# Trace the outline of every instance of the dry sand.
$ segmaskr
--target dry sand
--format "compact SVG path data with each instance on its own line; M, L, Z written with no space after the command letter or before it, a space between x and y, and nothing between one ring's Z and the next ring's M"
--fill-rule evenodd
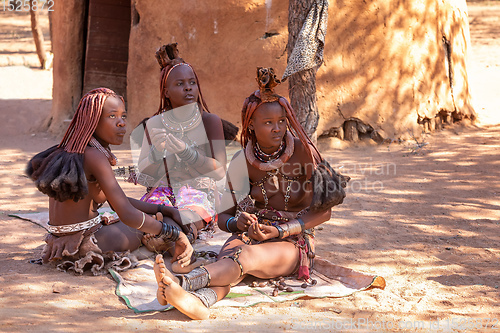
M36 127L49 113L51 102L51 72L25 67L0 67L0 166L0 328L2 332L38 331L51 332L124 331L232 332L321 331L351 331L366 328L365 322L373 323L367 331L412 331L411 327L426 325L424 331L439 327L439 331L461 331L484 332L479 327L480 320L500 330L500 265L500 161L499 157L500 141L498 82L500 75L500 5L469 5L472 44L469 74L475 104L481 123L473 127L453 126L420 139L427 144L419 150L415 142L379 146L364 144L349 147L324 140L319 143L323 152L336 167L353 178L345 203L335 209L330 220L318 231L317 253L333 262L351 268L384 276L387 282L386 289L360 292L346 298L302 300L242 308L214 309L208 321L192 322L176 310L160 313L134 314L114 292L116 284L110 276L76 276L56 271L49 267L30 264L29 260L40 256L45 230L29 222L7 216L17 212L39 212L47 209L47 200L23 174L26 161L35 153L57 143L59 139L36 131ZM36 65L36 57L25 41L18 41L18 48L31 65ZM16 46L4 47L8 35L1 36L0 62L15 54ZM116 150L121 166L131 163L125 146ZM122 182L127 194L136 197L142 193L138 188ZM0 14L0 28L14 20Z

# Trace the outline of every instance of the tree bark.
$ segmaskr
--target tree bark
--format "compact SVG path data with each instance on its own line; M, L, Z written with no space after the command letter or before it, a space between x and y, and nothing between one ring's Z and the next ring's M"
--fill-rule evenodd
M53 23L52 25L53 17L53 11L48 11L49 25L49 33L51 45L50 50L51 53L53 53L53 45L52 47L53 41Z
M31 28L36 48L36 51L41 64L42 69L46 69L47 65L47 56L44 45L44 39L43 34L39 25L38 14L38 9L33 11L33 6L38 0L30 0L30 8L31 24Z
M53 134L59 135L64 132L77 107L82 96L83 78L83 68L82 64L84 55L85 36L84 29L86 22L86 1L78 0L54 1L54 9L52 17L53 30L52 45L54 57L53 66L53 95L51 112L42 125L49 132Z
M294 74L288 78L289 96L292 107L305 131L310 137L314 139L319 119L319 114L316 99L316 67L308 70ZM289 59L300 31L311 7L316 2L313 0L289 0L288 29L289 37L288 35L287 53Z

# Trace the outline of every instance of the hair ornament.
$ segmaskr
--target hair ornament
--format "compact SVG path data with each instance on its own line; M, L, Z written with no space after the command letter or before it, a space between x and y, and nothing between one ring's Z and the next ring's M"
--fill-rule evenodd
M274 93L274 88L280 84L281 82L277 77L272 67L267 68L265 67L257 67L257 77L256 79L258 83L259 87L260 98L263 103L270 102L278 101L280 97L278 94Z

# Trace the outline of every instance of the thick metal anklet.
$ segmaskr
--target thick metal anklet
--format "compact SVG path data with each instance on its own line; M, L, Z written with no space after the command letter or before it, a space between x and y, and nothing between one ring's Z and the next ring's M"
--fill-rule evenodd
M190 272L186 274L176 275L179 279L179 283L184 290L189 291L193 291L210 286L210 282L211 278L209 273L205 267L201 266L194 269Z
M201 302L208 308L209 308L214 304L217 302L217 295L215 291L213 289L209 288L202 288L195 291L191 291L190 293L194 296L200 299Z

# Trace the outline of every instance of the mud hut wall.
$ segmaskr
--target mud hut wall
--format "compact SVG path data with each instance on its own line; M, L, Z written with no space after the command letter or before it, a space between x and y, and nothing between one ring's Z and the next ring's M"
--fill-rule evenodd
M418 118L432 118L441 110L457 111L473 117L474 113L471 104L465 69L468 27L465 1L440 1L430 0L408 1L374 1L370 2L339 0L330 2L328 34L326 39L325 64L318 71L318 104L321 116L318 134L329 128L341 126L346 118L356 117L382 131L385 136L396 138L409 131L418 131L417 122ZM450 60L454 83L454 96L451 89L448 66ZM443 37L451 44L451 53L449 58Z
M160 97L159 90L160 68L155 58L155 52L160 45L177 41L181 58L193 65L199 78L202 92L211 112L215 113L240 126L240 112L245 98L258 88L255 80L256 66L273 66L281 75L286 65L286 55L288 2L283 0L265 1L224 1L216 0L208 2L190 0L168 2L168 6L153 0L133 0L132 5L132 25L130 37L127 95L130 121L134 126L139 121L157 111ZM280 94L287 95L287 85L282 85L279 89Z
M334 126L340 126L348 117L356 117L394 137L415 126L419 117L433 117L441 110L454 111L469 116L474 115L467 82L466 57L469 35L465 0L374 1L365 3L355 0L331 0L325 54L325 64L319 69L317 78L318 104L321 117L317 133ZM159 102L159 68L154 57L155 50L164 43L178 42L182 57L194 66L200 78L201 87L211 111L239 125L241 106L244 100L256 87L254 79L256 66L273 66L281 74L286 65L288 2L283 0L227 1L216 0L209 3L190 0L179 2L159 2L152 0L132 0L132 25L130 39L127 92L131 128L144 118L157 110ZM51 128L55 131L63 125L63 120L71 117L81 96L84 11L82 0L58 2L54 15L54 93ZM449 42L452 53L448 56L443 37ZM279 92L286 96L287 85L282 85Z

